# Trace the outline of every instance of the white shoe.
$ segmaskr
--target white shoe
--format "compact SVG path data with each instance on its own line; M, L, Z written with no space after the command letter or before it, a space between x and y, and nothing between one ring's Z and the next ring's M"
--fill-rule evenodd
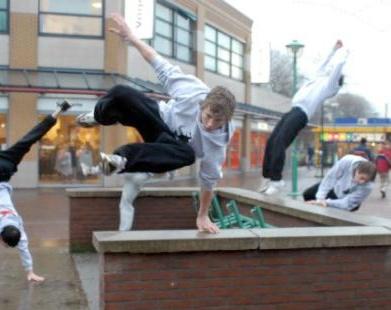
M125 167L127 160L126 158L115 154L106 154L102 152L100 153L101 159L101 170L104 175L108 176L118 172L122 171Z
M90 112L81 114L78 117L77 115L76 122L77 124L82 127L89 128L99 125L97 121L95 120L93 111Z
M95 166L89 166L83 163L80 163L81 170L83 175L86 176L96 176L102 174L102 173L101 169L99 165Z
M89 175L90 167L87 165L83 163L80 163L81 170L83 175L86 176L88 176Z
M271 180L268 178L263 178L262 183L258 189L257 192L262 193L266 191L270 184Z
M285 186L285 182L282 180L278 180L280 181L270 181L269 186L265 191L264 194L267 195L273 195L279 192Z

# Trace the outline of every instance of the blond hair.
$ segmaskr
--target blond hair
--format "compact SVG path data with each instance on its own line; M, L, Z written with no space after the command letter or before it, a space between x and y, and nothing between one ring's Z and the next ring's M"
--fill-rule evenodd
M235 96L226 88L221 86L217 86L212 89L209 93L204 101L201 106L202 111L203 110L208 107L209 107L212 114L214 118L224 118L227 122L231 120L233 116L235 108L236 103Z

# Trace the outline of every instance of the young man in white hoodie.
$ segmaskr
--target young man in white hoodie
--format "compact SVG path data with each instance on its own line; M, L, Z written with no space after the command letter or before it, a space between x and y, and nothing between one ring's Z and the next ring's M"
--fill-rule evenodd
M323 207L330 207L350 211L354 211L358 210L362 202L368 197L374 186L374 181L376 174L376 168L374 164L361 156L353 155L346 155L339 160L328 172L322 181L310 187L303 193L303 197L306 202Z
M225 159L226 149L233 132L233 125L231 120L235 109L235 97L229 90L223 87L216 87L211 90L200 80L196 76L184 74L179 67L174 66L164 59L151 47L135 36L126 23L121 15L113 13L112 18L116 26L109 30L119 35L125 41L131 43L154 69L157 76L167 93L171 98L167 103L161 102L157 103L140 92L127 86L119 85L114 87L98 101L93 112L80 115L78 119L79 125L84 126L120 124L137 128L145 142L125 145L119 148L111 155L102 155L102 162L103 172L107 175L117 172L146 172L161 173L177 169L194 163L196 157L200 159L201 200L196 222L198 230L214 233L218 232L218 227L208 218L208 211L213 195L213 189L217 182L222 176L222 166Z
M267 195L271 195L277 193L284 185L282 178L282 172L284 167L286 150L315 113L316 110L326 99L335 96L343 84L342 70L347 58L348 54L347 50L343 49L342 41L338 40L330 53L317 72L316 76L304 84L294 96L292 100L292 109L284 115L275 127L267 142L264 157L262 174L264 179L259 191Z
M17 167L26 153L30 150L31 146L45 135L56 123L59 114L68 110L71 106L67 101L63 101L56 111L49 115L32 129L22 138L12 146L6 150L0 152L0 234L2 243L7 247L16 247L18 248L22 264L26 272L27 281L40 282L44 281L44 278L34 273L33 268L33 262L31 254L28 247L28 240L24 228L22 219L16 210L11 199L12 187L9 182L13 174L17 171Z

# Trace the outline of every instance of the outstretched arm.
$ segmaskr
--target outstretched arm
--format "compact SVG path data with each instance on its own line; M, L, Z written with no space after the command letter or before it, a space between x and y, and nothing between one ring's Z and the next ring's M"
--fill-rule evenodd
M217 233L219 232L219 228L210 220L209 215L209 207L212 201L213 195L213 190L203 189L202 187L200 197L200 206L197 217L196 222L198 230L201 231L212 233Z
M26 272L26 277L28 281L35 282L42 282L46 279L34 273L32 263L32 257L28 247L28 242L24 230L21 231L22 236L20 242L19 240L18 249L19 251L22 264Z
M372 184L366 187L361 187L357 190L340 199L327 199L326 202L327 206L345 210L350 211L360 206L360 205L367 197L370 193L372 189Z
M192 75L184 74L178 66L174 66L166 60L159 56L156 50L138 38L131 30L122 16L116 13L111 15L111 17L115 24L115 27L108 28L110 31L119 35L123 40L132 44L139 52L146 61L152 65L158 78L165 90L172 98L185 97L195 99L198 95L202 100L210 90L201 80ZM184 106L183 108L198 108L190 101L188 101L189 105Z
M330 61L338 49L342 48L343 46L343 44L341 40L337 40L337 41L333 47L331 51L324 61L323 61L318 70L318 72L322 72L327 66Z
M119 35L124 41L132 44L140 53L145 60L150 63L158 56L158 53L150 46L137 37L132 31L127 24L125 20L121 15L117 13L111 14L111 19L115 22L115 27L110 27L108 30Z

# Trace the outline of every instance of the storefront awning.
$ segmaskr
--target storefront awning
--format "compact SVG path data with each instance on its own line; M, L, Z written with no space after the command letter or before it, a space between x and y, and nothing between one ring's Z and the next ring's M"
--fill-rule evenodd
M20 69L0 68L0 92L31 92L54 93L95 94L99 96L115 85L120 84L125 84L144 92L149 92L154 91L141 85L131 78L120 74L98 72L84 71L76 71L41 69L34 70L32 69Z
M101 96L114 86L120 84L125 84L147 94L155 99L168 99L161 85L147 81L115 73L108 73L93 71L60 70L54 69L15 69L0 67L0 92L6 93L13 92L29 92L45 94L45 93L72 94L81 94ZM238 103L236 114L234 115L239 116L249 115L253 119L279 120L283 113L244 103Z

